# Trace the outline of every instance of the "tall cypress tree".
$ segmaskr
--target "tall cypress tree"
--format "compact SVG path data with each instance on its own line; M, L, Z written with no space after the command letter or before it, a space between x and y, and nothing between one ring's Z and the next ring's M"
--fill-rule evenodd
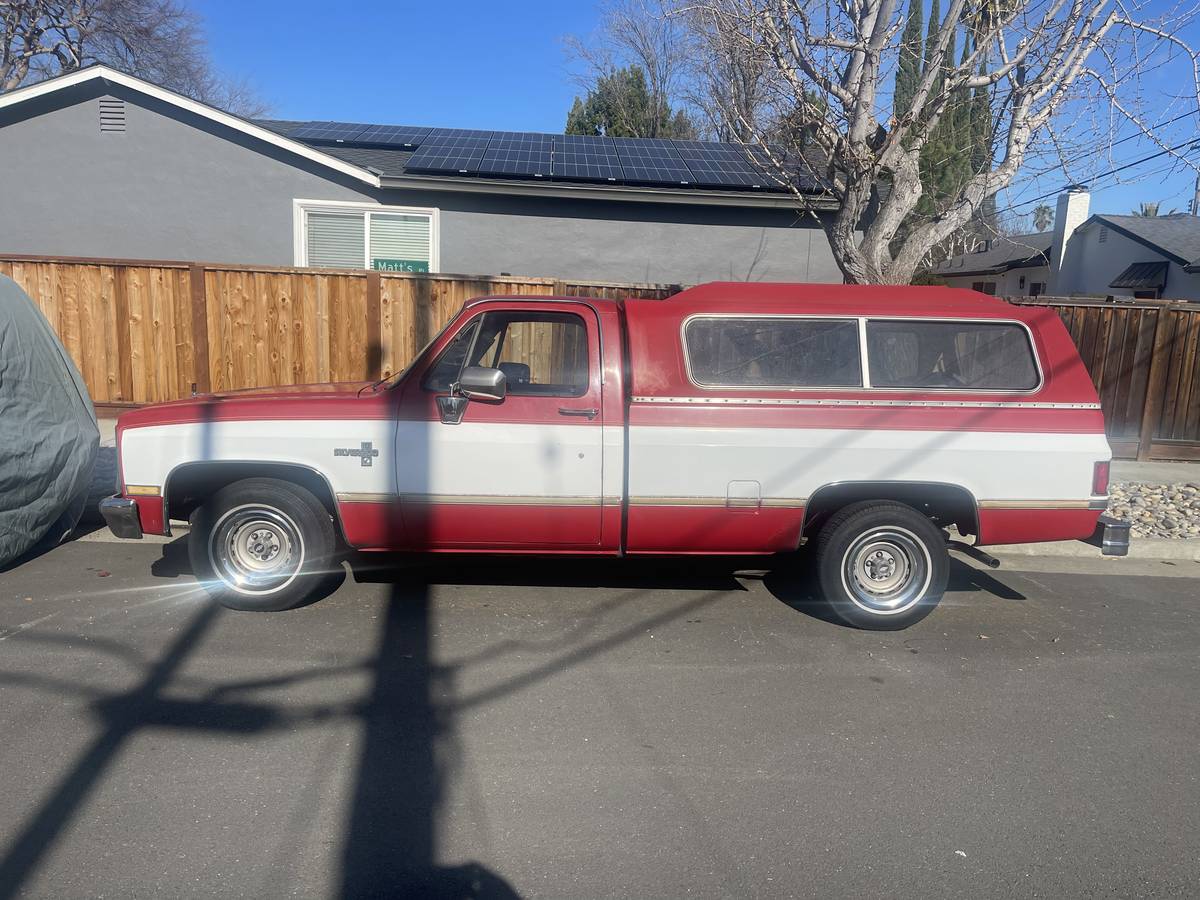
M922 58L922 72L927 71L931 63L930 55L936 45L937 35L941 25L940 0L932 0L930 15Z
M910 111L913 99L922 74L924 49L922 36L923 26L923 13L922 0L910 0L906 23L902 38L894 92L894 115L898 120Z

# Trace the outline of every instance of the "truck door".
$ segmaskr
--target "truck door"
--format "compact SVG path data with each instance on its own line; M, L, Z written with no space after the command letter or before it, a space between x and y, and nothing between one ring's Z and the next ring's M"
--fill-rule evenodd
M398 483L406 544L414 547L476 549L597 549L601 538L603 424L598 322L590 306L566 302L511 302L481 303L473 316L466 318L424 370L406 379L397 432ZM468 366L498 370L504 374L505 395L499 400L466 399L452 391Z

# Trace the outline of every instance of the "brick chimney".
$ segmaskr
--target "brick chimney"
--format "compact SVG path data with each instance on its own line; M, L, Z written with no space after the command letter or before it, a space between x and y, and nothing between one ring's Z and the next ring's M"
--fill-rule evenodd
M1072 185L1058 197L1054 227L1054 233L1050 256L1050 275L1049 294L1068 295L1075 281L1072 261L1067 258L1069 243L1076 229L1088 219L1090 206L1090 194L1084 185Z

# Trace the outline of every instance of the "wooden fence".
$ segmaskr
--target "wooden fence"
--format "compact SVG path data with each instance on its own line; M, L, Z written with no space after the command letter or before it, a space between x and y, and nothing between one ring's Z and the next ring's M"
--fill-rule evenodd
M0 272L13 278L38 303L80 369L96 406L100 409L171 400L202 392L265 386L379 378L401 370L467 299L492 294L665 297L679 290L679 286L565 282L549 279L402 274L127 260L68 259L0 255Z
M1115 456L1122 458L1200 460L1200 304L1157 300L1113 301L1044 297L1036 299L1012 298L1015 304L1053 306L1067 326L1097 387L1105 413L1109 439Z
M148 261L79 259L0 255L0 272L15 279L38 303L80 368L97 408L121 407L186 397L195 389L204 392L263 386L377 378L400 370L467 299L490 294L556 295L665 298L680 286L566 282L549 279L403 274ZM1117 457L1148 459L1200 459L1200 304L1164 301L1114 302L1044 297L1035 300L1014 297L1013 302L1054 307L1067 325L1097 386L1106 415L1110 441Z

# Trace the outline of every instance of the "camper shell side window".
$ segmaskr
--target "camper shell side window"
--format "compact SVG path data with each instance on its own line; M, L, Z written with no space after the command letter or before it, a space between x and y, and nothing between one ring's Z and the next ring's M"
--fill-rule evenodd
M683 324L685 355L689 377L698 386L712 388L861 388L863 383L858 318L825 318L794 316L737 316L702 315L692 317Z
M703 389L900 390L1030 394L1042 388L1043 375L1030 330L1023 322L1012 320L906 317L759 315L749 314L698 314L684 320L682 332L685 365L690 382Z
M1037 390L1041 384L1041 373L1028 329L1022 323L977 320L901 319L869 319L865 325L870 384L876 388L1028 393Z

